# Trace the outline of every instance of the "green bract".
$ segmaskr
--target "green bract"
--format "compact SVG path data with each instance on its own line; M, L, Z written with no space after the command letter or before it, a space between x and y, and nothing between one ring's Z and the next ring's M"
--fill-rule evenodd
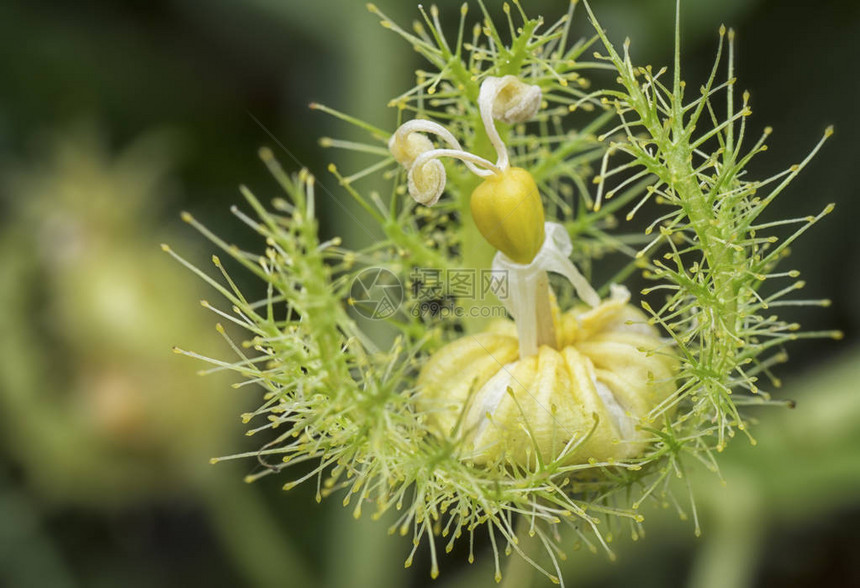
M802 333L776 316L779 305L824 303L782 299L802 285L794 271L776 272L789 244L821 216L764 223L757 218L809 160L762 181L743 175L750 158L764 150L764 138L746 148L744 120L749 113L746 96L738 109L730 43L726 82L717 82L720 56L700 94L686 99L677 46L674 79L664 86L660 71L633 66L626 43L619 54L596 23L597 36L572 44L567 37L576 2L551 26L525 15L518 2L504 6L507 27L500 31L483 5L481 22L468 30L465 4L455 38L444 37L435 7L407 32L371 5L370 10L429 62L430 70L416 72L416 86L391 101L399 115L385 131L324 106L313 106L367 132L367 144L323 138L322 144L378 156L374 164L346 176L331 166L340 186L367 212L360 222L376 222L385 238L367 248L353 250L318 235L318 185L307 171L288 176L266 148L260 154L285 193L268 208L243 187L254 216L234 210L266 243L262 253L242 251L218 238L189 216L185 219L268 285L264 300L247 300L216 258L219 279L194 269L224 296L229 309L213 311L248 332L233 348L238 357L233 363L211 360L265 389L264 404L246 418L252 434L266 435L262 450L234 457L260 458L267 467L249 479L286 470L294 463L312 462L313 470L285 484L316 483L318 499L338 492L358 517L367 508L377 517L390 510L400 516L390 531L411 534L416 548L426 536L436 577L436 541L449 550L461 536L488 533L500 579L500 553L517 552L554 581L561 582L557 559L566 547L558 530L567 525L591 547L593 540L606 547L605 532L624 520L638 536L643 518L637 509L647 500L675 502L668 479L698 461L716 472L715 454L736 431L748 428L741 407L772 402L759 378L785 357L781 344L799 337L832 336L836 333ZM419 272L489 269L493 253L471 219L470 196L481 180L457 161L424 170L411 188L434 207L429 209L407 197L407 168L434 144L427 138L392 139L393 130L412 119L427 119L445 127L471 157L488 158L501 140L508 147L511 165L530 171L538 187L549 220L562 224L572 239L576 264L614 277L596 290L603 296L637 271L655 283L636 298L663 341L639 352L681 363L671 394L637 422L642 451L617 453L624 459L530 460L527 466L504 460L469 461L462 437L433 434L432 419L415 400L419 372L438 349L455 339L483 331L488 321L482 309L499 304L493 297L443 295L442 302L463 310L441 318L428 315L414 298L383 314L396 342L384 349L357 323L349 288L360 271L384 267L414 292L420 287ZM516 92L526 84L540 88L543 103L527 102L530 123L500 107L499 142L488 138L477 104L481 83L492 75ZM637 213L656 216L644 235L620 231L616 215ZM585 72L608 67L617 70L620 87L591 91ZM521 546L523 530L544 547L552 567L546 568ZM392 184L387 196L365 187L362 179L373 175ZM561 310L572 307L573 290L560 282L555 289ZM662 384L650 373L634 384L637 389ZM596 42L604 46L593 62L585 58ZM785 237L778 230L794 222L801 228ZM436 189L445 181L443 199ZM772 289L770 282L790 280Z

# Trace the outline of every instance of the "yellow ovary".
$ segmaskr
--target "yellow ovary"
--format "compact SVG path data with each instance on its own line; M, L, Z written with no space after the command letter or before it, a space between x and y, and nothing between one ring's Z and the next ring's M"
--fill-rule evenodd
M676 360L664 352L648 353L663 345L656 330L645 323L645 317L636 309L626 304L627 296L610 298L595 309L577 307L556 318L557 349L542 345L537 355L519 359L515 325L509 321L498 322L487 332L458 339L433 354L419 376L418 405L438 435L461 440L462 458L478 463L508 462L533 467L537 451L545 463L558 459L568 464L635 457L643 452L648 434L638 428L643 419L675 390Z
M536 183L529 172L520 168L509 168L501 173L488 177L472 193L470 203L471 212L476 226L487 241L515 262L521 264L527 264L532 261L543 245L545 237L544 221L544 211Z

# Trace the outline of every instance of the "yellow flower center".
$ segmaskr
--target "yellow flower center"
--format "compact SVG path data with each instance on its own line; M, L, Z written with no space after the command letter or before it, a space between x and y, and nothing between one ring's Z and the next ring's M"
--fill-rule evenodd
M538 459L568 464L627 459L642 454L650 436L638 426L648 422L650 413L674 393L678 361L667 353L656 329L648 325L644 314L628 304L626 290L623 296L616 296L592 310L579 306L561 315L555 306L557 348L541 345L537 354L520 359L517 347L516 327L509 321L496 323L489 331L455 340L433 354L420 373L417 401L437 435L446 438L457 437L462 443L462 458L476 464L504 462L532 468Z

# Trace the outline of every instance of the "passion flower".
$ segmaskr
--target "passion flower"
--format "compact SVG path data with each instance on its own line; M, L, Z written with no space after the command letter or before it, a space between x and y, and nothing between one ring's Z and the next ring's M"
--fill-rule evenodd
M647 438L637 426L673 392L677 362L667 353L653 353L664 345L657 331L640 311L628 305L629 291L615 285L611 299L603 301L569 260L573 245L563 226L544 222L544 210L536 183L528 170L510 167L508 152L493 122L507 112L535 112L535 91L511 76L503 78L488 77L481 85L478 104L485 130L499 157L495 165L464 151L444 127L424 121L407 121L388 142L396 159L409 169L409 191L418 202L435 203L444 188L444 170L437 158L447 154L484 168L477 171L485 179L471 194L470 208L477 229L498 251L492 267L508 275L510 294L502 299L517 323L500 323L483 333L462 337L434 353L422 369L418 381L417 401L438 436L456 439L461 458L476 464L508 462L529 468L551 461L564 464L625 459L640 454ZM587 306L578 306L560 315L549 288L547 271L564 274ZM410 139L414 130L430 131L444 138L453 149L443 150ZM401 155L419 144L427 148L421 155ZM420 189L420 185L433 186L429 196Z
M189 222L268 286L264 300L247 299L221 265L222 281L195 270L224 295L231 310L212 309L249 330L232 363L211 359L217 369L230 368L265 390L261 407L245 416L252 433L268 437L260 450L245 454L264 465L247 479L285 471L296 472L284 488L316 482L318 500L339 492L357 517L372 507L374 518L394 514L390 530L413 536L407 567L422 542L429 546L432 577L438 575L437 546L449 552L460 537L470 545L470 562L478 535L487 533L497 581L504 575L510 585L526 585L520 566L534 566L554 582L565 584L561 560L571 539L593 549L625 531L641 537L644 503L673 504L698 525L689 470L697 464L717 470L716 455L737 432L749 433L745 405L774 404L767 389L787 341L838 333L803 333L777 316L779 305L827 303L781 299L803 283L770 289L772 281L797 278L796 270L776 271L792 242L833 207L814 216L765 222L761 214L822 146L783 173L753 180L745 165L767 145L743 140L749 100L736 101L730 32L727 82L716 83L717 64L699 94L688 97L677 52L672 83L659 79L665 69L635 66L627 44L618 51L591 14L603 53L593 53L592 41L568 42L575 1L554 25L527 16L517 0L506 6L510 31L498 30L486 8L469 35L464 4L456 38L446 37L433 6L407 31L369 4L383 26L404 38L431 66L416 72L416 85L389 103L412 118L393 133L326 106L312 106L364 131L365 141L323 139L320 144L380 158L344 176L333 164L329 170L384 237L362 249L320 236L321 185L306 170L290 176L266 149L261 155L285 193L268 208L247 189L242 191L254 214L234 212L265 241L264 254L230 245L189 217ZM507 271L508 291L493 291L513 319L490 326L484 315L426 317L408 306L390 309L378 334L362 328L350 313L353 286L368 268L388 270L404 283L436 292L431 271ZM604 301L572 262L573 256L615 270ZM619 87L589 89L586 69L608 67L617 72ZM633 304L617 283L640 272L650 285ZM642 234L621 229L619 218L653 214L652 205L662 208ZM448 292L463 310L488 309L496 299ZM393 181L390 193L360 183L376 173ZM680 498L669 479L686 478L688 499ZM550 273L562 274L581 303L573 301L566 283L549 284ZM459 159L479 180L442 160ZM801 225L787 235L779 232L792 223ZM494 148L495 162L481 157Z

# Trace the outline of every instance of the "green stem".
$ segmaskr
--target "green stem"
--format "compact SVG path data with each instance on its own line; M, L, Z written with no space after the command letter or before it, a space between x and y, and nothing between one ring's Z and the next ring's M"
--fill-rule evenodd
M463 269L476 269L475 284L476 296L471 300L461 300L465 312L464 321L467 333L480 332L486 325L489 319L479 316L470 316L471 309L487 305L498 301L481 299L480 293L482 288L480 270L489 269L494 251L478 231L471 217L470 202L471 193L478 184L475 179L457 184L458 196L458 210L461 218L462 230L462 253ZM518 75L525 59L529 53L529 41L535 29L539 24L538 19L524 23L521 33L513 40L510 49L502 48L508 55L503 61L504 65L497 73L502 76L507 74ZM480 86L474 81L474 75L465 68L459 55L454 55L442 46L441 51L453 75L464 89L464 92L472 102L477 102ZM495 160L495 153L483 128L483 121L477 112L471 125L476 131L476 138L468 150L491 160ZM499 132L502 141L506 142L508 129L500 127ZM492 298L492 293L486 294Z
M0 471L0 519L4 522L0 526L0 580L14 586L49 586L59 588L74 587L76 583L62 556L49 535L45 532L39 506L30 497L8 482Z
M347 586L352 588L403 587L409 584L409 571L402 564L410 550L400 541L400 537L394 537L384 532L387 527L396 523L397 517L388 512L381 520L374 520L370 517L364 516L357 521L343 509L336 508L329 511L332 516L328 524L329 536L325 563L326 569L324 581L321 585L333 588Z
M677 193L684 211L693 227L711 272L713 298L710 302L713 311L719 313L730 337L736 336L737 328L738 300L734 269L742 266L734 256L732 249L724 243L729 241L728 235L724 235L721 227L732 227L732 223L716 223L714 211L696 179L691 162L691 153L685 142L685 148L679 147L668 153L667 162L673 187ZM732 347L736 344L727 339L723 342ZM718 357L729 357L723 353Z
M202 497L207 505L214 528L225 550L231 555L236 566L250 585L262 588L287 586L317 586L316 579L290 541L279 529L276 522L267 511L250 487L225 476L221 481L215 481L203 486Z
M531 563L517 553L513 553L509 558L502 579L501 588L528 588L533 585L536 569ZM518 539L520 548L528 557L535 559L540 552L540 543L538 539L529 535L530 521L524 517L520 517L517 522L515 531Z
M675 51L672 99L672 115L670 120L672 132L671 147L665 149L666 174L653 169L664 182L675 190L696 234L713 276L713 297L709 310L719 313L731 336L736 334L737 310L737 287L734 283L732 270L738 261L728 247L719 242L729 240L721 227L731 227L733 223L714 223L714 211L698 183L692 163L692 154L688 134L691 130L684 127L683 88L680 65L680 2L676 2ZM666 145L667 139L663 126L649 100L643 92L626 55L622 59L599 25L590 7L586 4L586 8L599 36L619 74L621 83L627 92L629 103L637 113L643 125L658 146ZM722 344L735 345L726 338ZM727 359L731 353L718 355ZM703 298L699 302L708 303Z
M457 206L461 218L462 236L462 250L461 255L463 268L476 271L475 296L469 300L460 300L465 312L464 321L467 333L481 332L489 320L480 316L471 316L471 309L491 304L497 301L482 299L481 271L490 269L495 251L479 232L472 218L470 204L472 191L480 184L480 179L470 175L467 181L456 182ZM495 161L495 152L484 129L480 114L476 113L472 125L476 132L474 141L467 150ZM499 133L503 143L507 140L508 129L500 128ZM492 292L485 295L492 298Z

